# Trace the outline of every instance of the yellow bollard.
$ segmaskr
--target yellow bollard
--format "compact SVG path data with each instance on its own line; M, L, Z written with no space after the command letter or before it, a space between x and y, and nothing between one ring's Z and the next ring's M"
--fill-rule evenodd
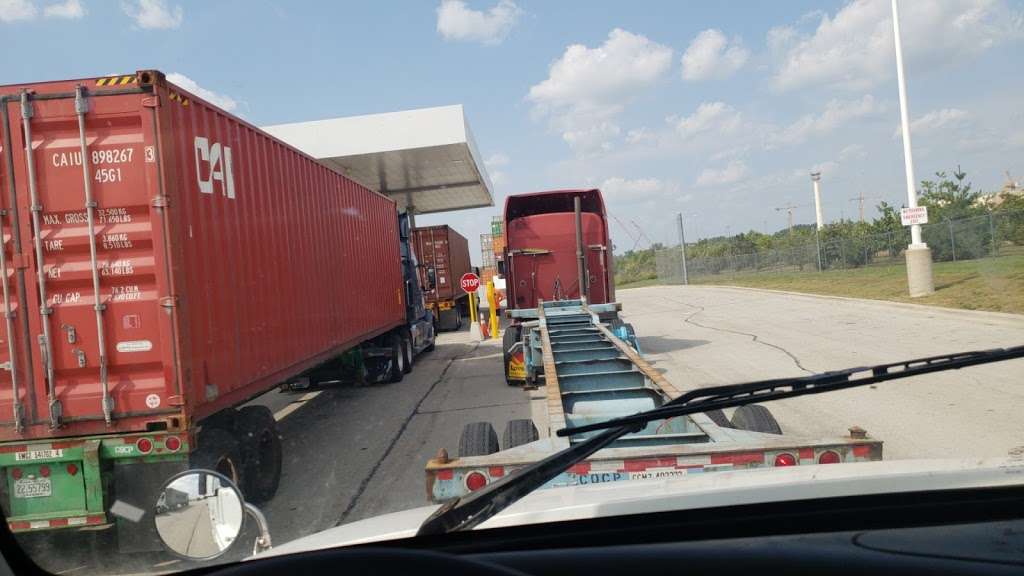
M478 320L477 308L476 303L476 292L471 292L469 294L470 315L470 319L472 324L477 324Z
M497 313L498 304L495 290L493 280L489 280L487 284L486 292L489 305L489 319L490 331L492 339L497 339L499 334L499 325Z

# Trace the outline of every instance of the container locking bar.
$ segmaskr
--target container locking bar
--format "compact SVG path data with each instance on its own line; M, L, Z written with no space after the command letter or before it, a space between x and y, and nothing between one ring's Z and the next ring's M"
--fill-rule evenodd
M47 386L47 395L51 429L56 429L62 425L62 406L56 396L52 348L49 317L52 311L48 305L45 275L45 265L40 217L43 209L39 199L32 144L32 127L33 107L27 91L22 91L21 96L21 113L24 132L27 174L31 205L32 226L38 288L40 304L40 317L43 333L39 336Z
M6 245L3 218L7 216L7 210L0 210L0 284L2 284L3 300L3 313L5 320L6 336L9 358L6 368L10 370L11 375L13 418L17 432L22 432L24 428L23 409L19 397L19 385L17 371L13 314L10 303L10 290L7 271Z
M85 202L90 253L90 265L94 297L94 307L97 330L97 339L100 381L102 390L102 407L105 423L111 426L114 403L109 391L107 357L105 349L105 333L103 315L106 306L101 303L100 276L97 259L95 223L95 215L97 204L94 200L90 175L90 160L87 148L85 116L88 110L88 101L85 96L83 86L78 85L75 94L75 108L78 120L79 144L81 149ZM84 352L79 358L79 364L84 365Z

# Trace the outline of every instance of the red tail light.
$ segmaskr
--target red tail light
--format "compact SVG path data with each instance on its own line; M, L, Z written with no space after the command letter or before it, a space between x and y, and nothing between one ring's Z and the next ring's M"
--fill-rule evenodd
M151 452L153 448L153 444L151 440L144 437L139 439L136 443L136 447L138 451L142 454L147 454Z
M175 436L169 436L164 440L164 445L166 449L172 452L178 451L181 447L181 439Z
M819 464L831 464L840 463L841 459L840 455L836 452L832 451L825 451L819 456L818 461Z
M487 485L487 479L485 475L475 471L468 474L465 479L465 484L470 491L475 491Z
M796 458L792 454L786 453L781 453L776 456L773 464L777 467L784 466L793 466L797 464Z
M49 477L50 475L50 468L46 465L42 465L39 469L39 474L43 477Z
M66 467L67 472L72 476L76 475L78 471L78 466L73 463L69 463Z
M12 477L16 480L20 479L22 476L22 470L19 468L12 468L11 473Z

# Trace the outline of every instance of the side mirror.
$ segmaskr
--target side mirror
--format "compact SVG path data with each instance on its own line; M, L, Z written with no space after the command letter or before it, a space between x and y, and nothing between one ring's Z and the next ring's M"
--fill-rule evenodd
M261 530L253 552L258 552L271 548L265 520L259 510L244 502L241 492L227 477L209 470L189 470L176 475L167 481L159 493L155 507L155 521L157 533L165 547L176 555L192 560L210 560L223 555L230 549L242 532L247 514L254 517Z

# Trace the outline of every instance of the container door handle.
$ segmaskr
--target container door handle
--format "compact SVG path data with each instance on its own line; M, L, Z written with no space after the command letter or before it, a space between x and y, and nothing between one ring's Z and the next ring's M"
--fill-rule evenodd
M34 239L35 265L40 305L40 322L42 326L42 333L39 337L42 350L47 388L47 395L51 429L56 429L62 425L62 406L56 396L55 387L50 320L51 310L48 305L40 215L43 209L40 203L32 145L32 127L33 107L27 91L22 91L21 96L21 112L25 146L25 158L31 207L32 230Z
M95 224L97 204L93 196L92 183L86 137L86 121L85 116L88 110L88 101L85 96L83 85L76 86L75 107L78 122L79 142L81 151L85 201L90 255L90 265L94 299L94 309L96 325L100 380L102 392L102 409L106 425L111 426L114 403L109 391L105 345L105 330L103 316L105 305L101 303L100 274L97 258L97 250ZM85 367L85 353L79 350L79 367ZM74 336L73 327L68 333L69 342Z

